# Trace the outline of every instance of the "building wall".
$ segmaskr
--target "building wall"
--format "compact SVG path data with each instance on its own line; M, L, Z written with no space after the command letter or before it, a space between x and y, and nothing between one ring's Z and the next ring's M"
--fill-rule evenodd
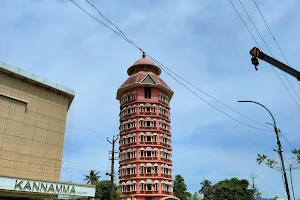
M25 81L0 73L0 176L7 176L47 181L59 181L61 168L64 139L64 135L66 116L70 101L67 97ZM27 101L27 103L7 97L8 96Z

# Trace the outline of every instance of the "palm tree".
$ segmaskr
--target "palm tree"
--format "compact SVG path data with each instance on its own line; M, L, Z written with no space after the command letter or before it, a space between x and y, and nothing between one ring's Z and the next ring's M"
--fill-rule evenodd
M92 185L96 184L99 180L100 176L98 176L98 174L99 172L94 171L96 170L91 170L89 174L90 175L85 175L85 176L84 180L87 181L87 184L92 184Z
M209 198L209 195L210 197L212 190L211 192L212 186L210 181L205 179L204 181L200 183L202 185L200 190L199 191L200 194L203 194L204 198L205 199Z

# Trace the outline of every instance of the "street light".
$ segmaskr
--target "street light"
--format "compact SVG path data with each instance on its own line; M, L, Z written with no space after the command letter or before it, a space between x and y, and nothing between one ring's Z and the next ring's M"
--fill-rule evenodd
M257 102L253 101L239 101L237 102L248 103L253 103L259 105L264 108L264 109L268 111L268 112L271 116L273 120L273 124L270 125L273 125L275 133L276 133L277 142L278 146L278 151L280 158L284 175L284 182L287 195L288 199L289 200L291 200L290 195L289 188L288 184L287 177L284 164L282 152L281 147L281 143L279 137L279 133L278 135L279 130L276 125L275 119L274 118L272 114L269 109L268 109L263 105ZM269 124L271 123L266 123Z

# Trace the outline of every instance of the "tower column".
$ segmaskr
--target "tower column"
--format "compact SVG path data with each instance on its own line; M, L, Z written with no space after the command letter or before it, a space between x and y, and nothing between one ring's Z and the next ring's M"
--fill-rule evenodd
M131 196L131 199L140 200L144 199L159 200L174 193L169 189L173 185L172 178L172 174L162 169L172 170L172 148L171 144L170 117L170 101L173 95L173 91L159 76L162 70L151 61L147 59L144 52L143 57L128 68L127 72L129 77L121 86L117 92L117 98L120 103L120 142L120 154L119 165L120 175L119 179L122 193L127 196Z

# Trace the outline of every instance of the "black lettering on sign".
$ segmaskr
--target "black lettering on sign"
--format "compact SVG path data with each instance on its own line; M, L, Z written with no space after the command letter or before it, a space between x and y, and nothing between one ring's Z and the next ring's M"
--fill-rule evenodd
M15 183L15 188L13 189L17 189L22 190L22 186L20 185L24 182L22 181L19 182L19 184L17 179Z

